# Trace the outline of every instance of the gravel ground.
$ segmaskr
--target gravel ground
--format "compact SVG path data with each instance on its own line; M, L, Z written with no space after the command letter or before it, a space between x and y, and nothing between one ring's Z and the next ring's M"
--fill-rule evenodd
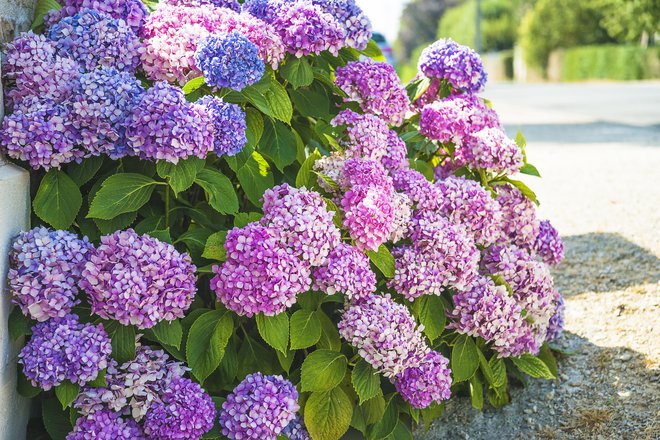
M566 245L566 260L554 271L556 285L565 296L567 304L566 331L558 345L570 355L561 356L560 377L554 381L531 380L527 388L512 389L512 404L500 410L486 409L483 413L472 409L465 398L454 399L448 404L446 414L427 431L419 431L415 437L424 439L660 439L660 211L660 187L655 180L660 174L660 83L631 83L626 84L520 85L496 85L486 92L511 133L521 128L527 137L529 160L540 168L543 180L524 179L536 190L541 202L540 215L551 219L562 234Z

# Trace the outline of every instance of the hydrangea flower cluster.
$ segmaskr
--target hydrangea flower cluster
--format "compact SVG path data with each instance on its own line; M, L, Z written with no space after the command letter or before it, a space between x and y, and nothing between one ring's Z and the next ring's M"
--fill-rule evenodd
M376 274L371 270L369 258L356 248L347 244L340 244L329 254L325 263L312 271L314 281L313 288L329 295L342 292L352 302L359 302L375 292L376 288Z
M309 267L294 255L289 254L287 250L268 228L256 223L252 223L243 228L233 228L227 235L225 246L228 260L220 266L214 266L213 270L216 275L211 281L211 286L220 301L229 309L242 316L251 317L256 314L263 313L267 316L277 315L293 305L296 301L297 295L308 290L311 284Z
M507 243L511 243L523 248L529 249L532 248L540 231L540 223L536 215L536 211L534 203L528 198L517 188L509 184L504 185L499 185L496 187L497 197L503 216L502 240Z
M546 341L553 342L559 338L563 332L564 327L564 323L565 305L563 297L560 296L555 311L555 313L550 320L547 331Z
M564 244L557 230L552 225L549 220L544 220L539 223L539 233L534 243L533 249L537 254L546 264L553 265L558 265L563 260L564 254Z
M340 335L352 345L358 349L358 353L375 369L382 373L385 377L392 378L402 373L407 369L419 366L429 350L425 343L422 333L423 327L417 325L414 318L405 306L397 303L388 295L370 295L361 302L351 306L345 310L338 325Z
M238 32L235 31L220 37L210 35L201 40L198 44L194 62L204 75L205 81L208 85L218 87L227 87L238 91L259 81L265 73L265 65L259 57L257 46Z
M409 165L409 161L407 155L407 147L405 143L394 130L390 130L388 136L388 148L386 154L382 157L381 162L386 169L391 173L401 169L406 169Z
M372 25L370 20L357 4L355 0L312 0L312 3L318 6L327 13L333 16L344 30L344 42L345 46L360 50L365 50L372 35Z
M349 109L339 113L332 121L333 126L346 125L346 138L343 140L342 145L348 157L367 159L379 161L386 155L389 142L389 128L386 122L376 116L369 114L359 114Z
M103 318L115 320L124 325L135 325L141 329L153 327L162 320L170 321L183 317L184 313L190 306L196 293L196 268L187 254L181 254L171 245L146 235L141 236L130 229L101 237L101 244L91 254L82 273L81 287L88 293L93 312Z
M220 8L227 8L240 13L241 7L237 0L165 0L161 3L174 6L188 6L192 7L207 6L212 6Z
M213 152L219 156L232 156L237 154L244 148L247 143L246 128L247 130L246 116L243 110L238 105L225 102L218 98L209 96L205 96L195 103L205 107L210 115L214 131Z
M393 67L386 63L379 63L372 61L349 62L345 67L339 67L336 72L336 83L348 96L344 101L354 101L358 103L364 112L379 116L389 123L396 126L401 125L410 106L410 101Z
M67 435L66 440L89 440L90 438L101 439L126 440L148 440L142 430L134 420L129 419L125 419L118 413L108 409L104 409L78 418L72 431Z
M41 323L51 318L63 318L70 313L72 308L80 302L76 297L82 272L92 247L87 238L80 239L74 234L64 231L53 231L43 227L38 227L30 231L21 233L14 242L10 253L9 288L12 295L12 302L20 307L23 314Z
M59 2L62 7L60 10L52 10L46 16L44 21L49 26L56 24L66 17L72 16L84 9L92 9L107 14L113 18L122 20L128 24L134 32L138 33L142 26L148 14L147 6L140 0L63 0Z
M249 439L275 439L293 421L299 408L298 401L298 393L294 385L280 376L265 376L260 373L255 373L247 376L229 395L223 404L220 414L219 422L222 434L232 440Z
M409 168L396 170L392 173L392 177L394 188L398 191L406 195L412 201L415 208L419 210L427 210L433 212L438 210L440 206L440 198L438 188L434 185L420 172Z
M523 165L523 157L522 152L515 142L511 139L499 128L485 128L467 139L456 151L456 160L462 164L466 164L475 169L483 170L495 174L506 174L508 175L517 173Z
M419 60L418 70L427 77L432 79L447 80L454 88L473 93L479 92L484 87L487 77L480 58L478 54L468 47L460 45L450 39L441 39L423 50Z
M156 440L193 439L200 438L213 427L216 415L216 409L210 396L204 392L200 385L186 378L174 377L160 395L160 400L151 405L144 419L144 431L151 438Z
M19 354L19 363L23 365L23 372L33 385L46 391L61 384L65 379L75 384L84 385L88 382L95 380L100 372L107 367L111 349L110 340L102 325L82 324L76 315L71 314L65 316L38 323L32 328L32 336L29 341Z
M412 407L422 409L426 408L434 402L439 403L450 398L451 394L451 377L447 359L439 353L434 351L430 351L424 357L419 366L405 369L402 373L398 374L393 380L396 390Z
M283 429L282 434L290 440L311 440L311 438L303 423L302 417L298 415Z

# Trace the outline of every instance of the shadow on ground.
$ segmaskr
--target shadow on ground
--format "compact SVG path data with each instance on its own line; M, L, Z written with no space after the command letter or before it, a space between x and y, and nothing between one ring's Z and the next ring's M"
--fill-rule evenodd
M529 142L545 142L575 144L631 143L645 145L660 146L660 125L654 125L638 126L606 121L598 121L587 123L565 124L524 124L520 125L511 123L505 125L510 136L515 136L516 132L520 129Z
M565 259L557 269L553 271L556 287L567 297L588 292L607 292L640 285L658 283L660 279L660 260L655 255L618 234L614 233L589 233L587 234L563 237L565 245Z

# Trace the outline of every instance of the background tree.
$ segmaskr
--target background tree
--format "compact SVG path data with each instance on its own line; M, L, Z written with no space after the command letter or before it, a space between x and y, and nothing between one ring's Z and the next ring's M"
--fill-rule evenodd
M623 42L639 42L646 47L649 41L660 33L660 1L656 0L591 0L593 7L598 8L602 13L602 17L600 23L611 37Z

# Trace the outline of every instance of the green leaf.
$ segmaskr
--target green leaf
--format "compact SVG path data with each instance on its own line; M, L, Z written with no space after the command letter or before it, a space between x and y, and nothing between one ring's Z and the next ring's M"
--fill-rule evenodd
M441 335L444 330L446 322L445 308L443 300L440 296L432 295L424 295L414 300L413 310L415 315L419 320L420 324L424 325L424 332L430 340L432 342Z
M285 353L279 352L281 351L276 350L276 354L282 368L289 375L292 364L295 358L296 351L289 350Z
M479 366L479 359L478 350L472 338L467 335L460 335L457 339L452 349L451 358L451 368L453 375L453 382L456 383L467 380L472 377Z
M205 313L198 317L190 328L186 344L186 358L194 376L195 376L201 384L218 366L223 358L225 349L234 330L234 325L232 317L230 313L217 310L213 310Z
M506 385L507 380L506 371L506 366L504 360L495 356L492 356L488 363L492 373L492 382L490 382L493 388L500 388Z
M313 440L338 440L345 434L349 427L351 421L353 409L351 400L341 388L337 387L329 391L323 392L315 392L311 394L305 405L304 418L305 425Z
M63 410L67 408L75 399L78 395L80 391L80 385L71 383L69 380L64 380L59 386L55 387L55 394L57 398L61 404Z
M14 341L18 340L20 337L30 335L31 333L31 324L30 319L25 316L21 311L18 306L13 307L8 320L8 328L10 339Z
M17 390L20 395L27 398L33 398L37 396L41 391L41 389L33 386L23 373L22 371L17 371Z
M538 177L542 177L541 176L538 170L534 165L527 163L520 169L520 173L534 176Z
M44 19L47 13L52 10L59 10L63 7L56 1L54 0L39 0L35 8L34 15L34 19L31 26L31 29L34 30L44 24Z
M360 405L363 411L367 425L371 425L383 419L385 413L386 407L386 403L384 398L382 394L378 394L378 395Z
M323 311L319 310L317 315L321 323L322 331L320 341L316 344L317 348L331 350L337 352L341 350L341 339L335 324L332 321Z
M385 408L385 412L381 420L376 423L372 429L372 433L370 438L374 440L383 439L389 436L394 430L398 421L399 415L399 408L392 395L390 397Z
M526 140L520 129L519 129L516 135L515 140L516 143L522 152L523 158L524 163L527 163L526 146L527 145Z
M78 187L81 187L92 179L100 169L104 161L102 156L93 156L88 158L83 159L81 163L75 163L69 164L66 168L67 175L75 182Z
M478 374L474 374L469 380L471 401L473 407L479 410L483 409L484 398L483 393L483 388Z
M173 241L170 232L170 228L165 229L149 231L147 235L148 235L159 240L163 242L170 243Z
M289 318L287 313L284 312L274 316L266 316L262 314L258 314L256 317L256 321L259 333L267 344L279 351L286 354L289 343Z
M286 80L295 88L311 85L314 79L314 73L312 68L306 58L301 58L289 57L286 63L279 71L280 75Z
M379 248L377 253L372 251L367 251L366 253L369 257L371 261L382 273L385 277L390 278L394 277L395 271L395 264L394 259L388 248L383 244Z
M260 207L262 204L260 200L266 190L274 186L274 178L268 162L257 152L253 152L250 158L237 172L237 177L247 197L255 206Z
M301 391L327 391L339 385L346 374L347 364L347 358L342 354L334 351L326 350L317 350L306 357L301 368Z
M248 374L259 371L265 374L273 374L277 364L277 360L273 350L268 349L251 337L246 336L242 344L238 353L238 357L240 361L238 368L238 378L242 379Z
M233 186L231 180L221 173L217 171L209 169L202 169L197 175L195 182L205 190L209 204L217 211L222 214L233 214L239 211L239 205L237 196Z
M192 157L175 164L162 160L157 163L157 172L160 177L167 180L174 193L177 194L190 188L193 184L199 172L204 169L205 161L196 157Z
M329 118L330 102L326 90L319 87L311 87L290 91L290 95L297 111L303 116L317 118Z
M151 329L157 340L163 344L173 346L178 349L180 348L183 334L183 330L179 320L174 320L170 322L162 321Z
M336 227L340 229L343 227L340 211L338 207L336 205L331 199L324 197L324 199L326 203L328 211L334 212L333 222Z
M409 84L406 88L409 97L411 101L415 101L421 97L428 89L431 83L431 79L427 77L423 77L420 79L415 80Z
M80 190L73 180L62 171L54 169L52 169L43 177L33 203L33 208L36 215L41 219L56 229L66 230L73 224L82 204L82 196Z
M376 61L382 62L386 62L386 59L383 54L382 51L376 42L372 38L368 43L366 48L359 52L363 55L372 59Z
M391 434L386 438L389 440L413 440L413 436L411 431L407 425L399 418L395 427Z
M558 367L556 359L551 349L547 344L543 344L541 348L540 352L538 356L548 367L551 373L556 377L558 377Z
M263 216L263 214L256 212L250 212L248 213L239 213L235 215L234 220L234 227L242 228L253 222L258 222Z
M530 354L524 354L519 357L511 357L510 360L524 373L534 378L555 379L556 377L542 360L537 357Z
M410 168L415 170L421 173L425 176L427 180L432 181L434 180L434 170L432 166L427 162L420 160L414 159L410 159L409 164L410 162Z
M224 261L226 258L226 249L224 248L224 244L226 240L227 232L229 231L219 231L209 236L206 242L202 256L203 257L211 260Z
M106 376L107 372L107 368L98 373L97 378L89 382L87 382L86 386L98 388L99 387L103 387L107 386Z
M264 120L262 114L258 110L251 108L245 109L246 117L246 136L248 140L248 145L252 146L252 150L254 150L259 142L263 134L264 130Z
M42 401L42 419L46 430L53 440L65 440L68 434L72 429L69 416L64 410L62 410L60 402L55 398L51 398Z
M285 167L296 161L296 138L291 128L287 127L284 123L267 119L265 122L265 127L263 135L259 143L259 148L260 152L272 160L280 171L283 171Z
M320 340L322 330L320 321L316 311L308 310L298 310L291 317L291 350L308 348L314 345Z
M133 360L136 355L135 336L135 328L132 326L125 326L113 321L103 325L110 336L112 347L112 357L120 364Z
M271 75L269 75L268 81L249 86L242 90L242 93L248 100L252 104L259 110L267 115L286 123L290 124L293 113L293 107L285 88Z
M103 183L101 188L97 193L92 202L87 217L106 220L112 219L118 215L139 210L143 206L150 200L152 193L157 182L149 177L140 174L130 173L122 173L110 176Z
M382 393L380 385L380 376L377 371L370 366L364 359L360 358L360 359L353 369L351 379L353 386L359 398L359 402L360 404Z
M183 93L186 95L190 94L205 85L205 78L202 76L191 79L187 82L182 88Z
M426 428L427 429L429 428L432 421L442 416L443 412L443 405L439 405L435 403L428 407L420 411Z
M133 224L137 217L137 212L128 212L130 213L125 213L113 218L114 219L108 220L94 219L94 222L99 230L103 234L109 234L114 232L118 230L122 230Z
M315 185L316 180L316 176L312 172L315 162L322 157L316 149L309 157L307 157L301 166L296 177L296 187L300 188L305 187L309 189Z
M536 204L539 205L539 203L535 192L530 189L524 182L507 178L504 180L520 190L522 194Z

